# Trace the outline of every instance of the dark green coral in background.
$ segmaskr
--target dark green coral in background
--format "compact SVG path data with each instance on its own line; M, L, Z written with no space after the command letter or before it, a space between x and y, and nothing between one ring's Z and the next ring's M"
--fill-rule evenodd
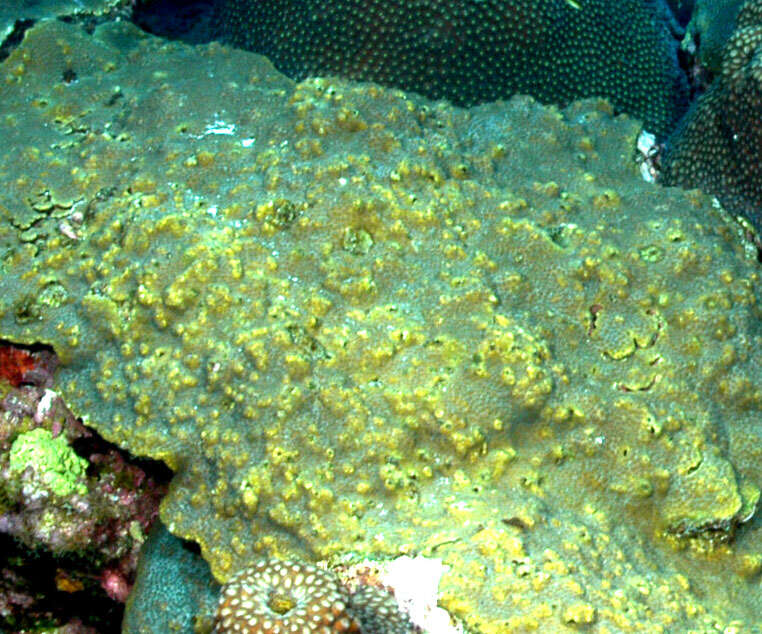
M744 0L698 0L694 8L688 28L689 34L699 42L698 53L699 63L714 72L719 72L722 62L722 55L724 47L733 32L740 9L744 4Z
M727 0L720 4L727 9L721 20L715 16L714 34L710 31L704 41L710 41L719 55L718 75L707 91L684 118L670 139L664 158L663 181L665 185L698 188L717 197L725 209L748 218L758 231L762 228L762 168L759 163L762 150L762 1L748 0L738 12L738 2ZM729 35L720 33L728 30L728 23L734 26ZM699 19L707 11L696 13Z
M417 92L433 99L445 98L462 107L508 97L516 93L530 94L544 103L564 104L579 98L596 96L609 98L616 108L642 119L647 129L662 134L674 124L687 105L687 84L677 62L675 24L666 5L660 0L488 0L428 0L412 2L404 0L224 0L220 18L223 37L234 44L267 55L279 70L298 80L313 75L332 75L373 82Z

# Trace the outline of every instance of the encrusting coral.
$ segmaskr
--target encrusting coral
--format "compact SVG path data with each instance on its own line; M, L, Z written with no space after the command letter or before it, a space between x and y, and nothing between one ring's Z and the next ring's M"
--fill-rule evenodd
M260 56L215 45L196 49L152 39L126 23L99 25L92 34L53 20L34 27L0 68L0 132L19 150L0 154L0 323L0 337L53 346L61 361L57 376L66 404L109 439L136 454L164 460L176 472L160 514L173 535L196 542L219 583L263 557L305 561L435 554L443 563L439 602L469 628L488 634L533 628L561 631L580 629L706 631L738 621L759 627L760 595L747 591L762 569L756 506L762 481L760 360L762 288L757 261L737 228L701 194L643 184L631 159L640 124L599 100L573 104L562 111L522 97L463 110L395 90L331 79L288 80Z
M94 20L109 14L119 14L120 9L125 9L122 13L126 15L126 8L133 0L36 0L32 2L3 2L0 6L0 59L3 54L2 46L6 37L15 35L14 31L21 32L35 21L50 18Z

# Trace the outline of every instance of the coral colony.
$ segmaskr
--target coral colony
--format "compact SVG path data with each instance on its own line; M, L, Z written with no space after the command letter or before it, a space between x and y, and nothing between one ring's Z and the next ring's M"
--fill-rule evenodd
M756 631L762 629L762 543L758 507L762 482L762 282L759 269L762 3L758 0L436 0L229 0L173 4L168 0L51 0L0 7L0 277L0 609L0 630L18 632L58 627L70 632L430 633Z

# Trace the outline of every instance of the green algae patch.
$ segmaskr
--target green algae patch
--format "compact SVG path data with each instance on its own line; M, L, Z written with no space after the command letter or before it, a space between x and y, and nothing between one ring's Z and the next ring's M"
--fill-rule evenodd
M754 493L762 484L761 285L758 263L739 229L702 195L643 183L630 157L641 125L598 100L549 109L525 97L464 110L373 85L318 78L296 83L275 72L264 58L214 45L196 49L147 37L124 24L101 25L90 35L62 22L34 27L0 70L0 132L20 150L0 156L0 255L0 337L52 345L62 360L55 377L66 402L103 436L135 454L165 460L176 472L160 514L173 535L196 541L218 582L263 555L336 561L417 552L442 557L451 569L443 580L442 604L481 632L598 628L602 631L704 631L736 621L759 625L759 595L750 592L761 552ZM44 191L71 206L66 215L28 201ZM79 81L64 86L57 78L70 65Z
M53 437L50 431L42 428L36 428L17 437L11 446L9 454L9 469L11 473L23 474L27 469L31 470L32 475L30 480L37 489L61 497L73 494L85 495L88 491L84 480L88 462L77 455L67 442L64 436Z

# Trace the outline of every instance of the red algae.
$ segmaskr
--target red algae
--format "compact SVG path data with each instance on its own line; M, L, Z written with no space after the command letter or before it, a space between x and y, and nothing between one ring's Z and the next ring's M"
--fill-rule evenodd
M6 380L14 387L19 387L24 381L24 376L35 368L35 361L32 355L27 351L8 344L4 344L0 346L0 378Z

